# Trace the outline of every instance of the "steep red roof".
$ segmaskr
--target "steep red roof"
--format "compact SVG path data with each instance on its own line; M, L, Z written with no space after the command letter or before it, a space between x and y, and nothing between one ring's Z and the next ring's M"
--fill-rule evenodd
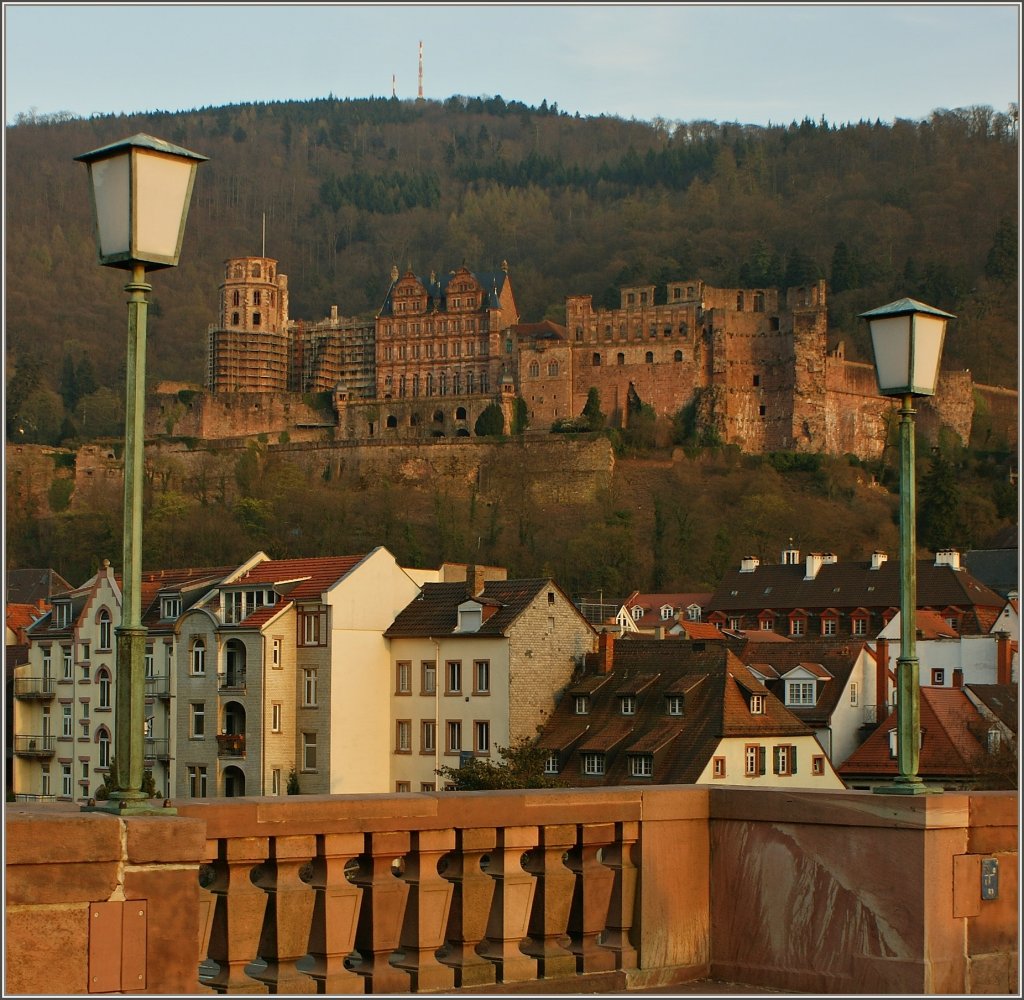
M344 577L365 558L365 554L348 556L299 558L279 560L267 560L258 564L239 578L230 582L231 587L270 586L296 580L296 585L287 592L290 600L317 600L328 589Z

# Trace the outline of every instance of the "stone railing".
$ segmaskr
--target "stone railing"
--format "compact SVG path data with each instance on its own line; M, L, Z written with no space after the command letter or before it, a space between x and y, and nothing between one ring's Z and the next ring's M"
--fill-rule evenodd
M814 792L654 786L607 789L185 800L175 803L178 815L124 818L59 806L13 804L7 810L7 991L71 993L128 990L179 993L611 992L707 979L809 993L923 993L1016 992L1017 942L1017 801L1013 793L958 793L912 798L852 792ZM995 863L996 896L983 897L983 861L990 882Z

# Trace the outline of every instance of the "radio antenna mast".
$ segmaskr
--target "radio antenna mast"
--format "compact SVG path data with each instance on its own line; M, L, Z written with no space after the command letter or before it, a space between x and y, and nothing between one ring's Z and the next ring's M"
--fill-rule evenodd
M419 59L418 82L418 101L424 101L423 86L423 42L419 41Z

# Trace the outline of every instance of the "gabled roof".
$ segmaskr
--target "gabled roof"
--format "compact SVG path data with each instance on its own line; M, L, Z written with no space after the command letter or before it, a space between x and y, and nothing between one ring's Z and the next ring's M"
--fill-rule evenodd
M962 690L954 688L920 687L920 723L922 735L918 773L923 778L965 780L974 776L984 756L984 750L977 736L988 728L981 715ZM893 712L837 770L843 778L895 776L898 769L897 762L890 752L890 732L897 726L897 713Z
M677 622L677 626L681 634L690 639L701 639L714 641L721 640L725 638L722 632L716 625L705 622L693 622L680 618Z
M969 684L964 686L969 695L973 695L977 701L1014 734L1018 733L1018 684Z
M677 616L694 604L704 609L712 595L706 592L660 593L641 593L636 591L623 604L639 629L653 629L660 625L667 625L675 621ZM666 619L662 618L661 609L669 606L672 610L672 616ZM638 606L644 609L643 615L638 619L633 616L633 609Z
M6 595L5 600L10 603L34 604L40 600L48 600L55 594L69 592L75 588L52 569L46 568L8 569L5 574Z
M157 628L161 620L161 594L181 595L183 612L236 569L236 566L207 568L186 568L144 572L142 576L141 599L142 623L149 628ZM164 628L168 627L172 623L166 622ZM120 587L121 580L119 575L117 579Z
M396 285L412 275L425 290L428 297L427 310L447 311L447 291L449 283L463 272L474 278L483 290L485 308L501 308L500 297L504 289L508 276L504 270L473 272L465 268L445 274L436 275L426 278L407 272L391 282L387 291L384 303L377 316L386 316L393 315L392 297Z
M544 320L537 323L519 323L512 328L519 342L528 341L566 341L566 328L549 320Z
M365 558L366 554L359 555L267 560L259 563L238 578L225 585L233 589L267 587L284 584L292 584L287 589L287 597L293 601L319 601L327 590L346 576Z
M539 745L554 750L572 749L569 766L575 784L632 784L636 780L630 773L628 756L638 753L656 753L655 773L658 783L691 783L699 777L723 738L736 737L807 736L811 731L770 694L724 643L698 643L677 639L629 638L613 642L611 672L596 673L602 654L588 654L585 676L569 686L539 736ZM593 777L579 774L575 764L579 751L606 752L606 774ZM637 689L635 713L623 716L619 695L628 688ZM576 715L573 694L585 689L589 695L589 712L584 716ZM764 714L751 715L748 691L764 692ZM683 695L683 715L668 715L669 695ZM573 747L573 737L579 734L581 723L588 724L585 738Z
M458 607L469 598L466 583L425 583L417 598L404 608L385 632L387 638L444 636L457 637L464 634L469 637L504 636L517 620L545 590L563 593L551 579L526 579L522 580L497 580L487 581L482 592L473 598L495 606L494 612L482 622L477 631L462 633L458 632ZM578 609L563 595L565 602L579 614ZM581 623L587 620L579 615Z

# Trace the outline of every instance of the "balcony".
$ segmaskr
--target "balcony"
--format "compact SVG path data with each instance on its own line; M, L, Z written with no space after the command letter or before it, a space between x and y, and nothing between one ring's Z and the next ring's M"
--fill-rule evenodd
M218 686L220 691L227 692L244 693L246 685L246 674L245 670L238 669L218 674Z
M147 697L170 698L171 694L170 685L170 679L168 675L152 675L146 677L145 688L145 693Z
M14 697L24 700L42 700L49 701L53 699L55 691L55 679L50 676L44 677L14 677Z
M144 741L145 751L145 758L148 760L157 760L166 761L170 759L169 750L169 741L167 737L157 738L147 736Z
M218 753L218 757L245 757L246 753L245 744L246 738L244 734L217 734Z
M54 756L56 737L51 734L41 735L19 735L14 735L14 742L13 749L15 754L22 757L35 758L49 758Z
M525 993L701 992L700 983L745 984L739 993L781 991L816 994L1018 994L1017 795L991 791L905 798L865 793L657 787L189 800L176 801L177 815L159 819L78 812L70 803L13 805L6 812L6 988L9 994L108 992L394 994L426 992ZM103 949L90 947L101 924L118 929ZM997 866L997 882L982 881L982 864ZM120 932L141 915L145 929ZM63 933L52 933L57 908Z

